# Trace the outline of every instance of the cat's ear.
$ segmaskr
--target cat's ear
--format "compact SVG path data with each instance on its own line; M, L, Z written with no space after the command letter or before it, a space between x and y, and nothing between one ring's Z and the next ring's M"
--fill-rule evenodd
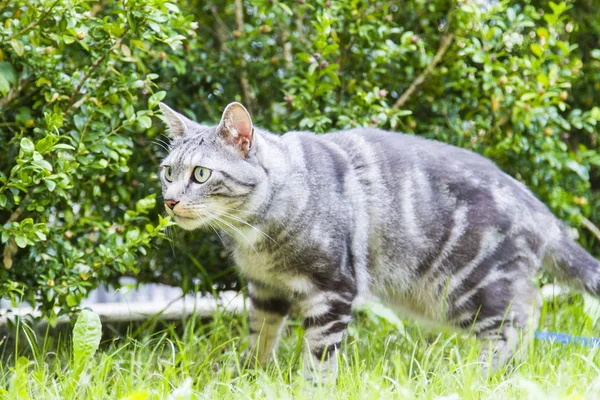
M249 151L252 147L254 136L254 130L252 121L248 112L244 106L237 102L233 102L226 107L223 113L222 118L217 128L217 133L229 144L233 146L242 157L247 157Z
M171 137L175 138L183 136L186 130L187 124L188 119L182 115L176 112L169 107L165 104L161 102L159 105L163 115L163 121L167 124L169 133L170 133Z

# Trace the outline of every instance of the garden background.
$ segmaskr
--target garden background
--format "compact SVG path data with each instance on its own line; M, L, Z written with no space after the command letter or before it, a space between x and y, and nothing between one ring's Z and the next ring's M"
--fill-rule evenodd
M555 2L538 1L414 0L397 1L213 0L166 1L162 0L0 0L0 298L17 301L24 300L39 307L51 323L60 315L72 315L86 294L100 285L118 285L123 276L181 287L185 291L215 291L241 288L232 267L216 236L165 229L170 222L164 220L157 166L166 153L164 127L157 114L160 100L202 124L216 124L225 105L238 100L248 108L257 126L279 133L291 130L331 131L365 125L423 136L473 150L495 161L501 168L529 186L561 219L578 230L580 242L597 257L600 252L600 158L598 140L600 113L600 8L594 0Z

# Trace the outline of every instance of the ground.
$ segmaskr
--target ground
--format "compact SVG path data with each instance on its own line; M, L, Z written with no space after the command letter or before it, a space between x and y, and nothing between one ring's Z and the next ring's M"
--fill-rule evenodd
M184 324L174 324L160 328L145 325L129 331L125 338L113 338L105 341L93 359L78 376L69 361L70 355L66 341L59 335L48 334L37 339L26 329L22 329L19 338L19 353L15 355L15 343L5 342L0 369L0 392L5 389L3 398L68 399L255 399L320 399L332 398L355 399L543 399L600 399L600 349L535 341L522 359L488 379L481 374L477 361L481 346L474 338L451 332L431 333L408 321L403 328L376 312L364 311L358 313L350 328L341 356L338 382L315 387L303 380L300 354L302 329L298 323L290 321L286 337L281 342L277 360L257 370L239 368L240 350L248 343L243 339L246 328L243 317L218 314L210 321L191 320ZM600 329L584 311L582 299L576 296L571 300L544 306L541 329L587 336L600 336Z

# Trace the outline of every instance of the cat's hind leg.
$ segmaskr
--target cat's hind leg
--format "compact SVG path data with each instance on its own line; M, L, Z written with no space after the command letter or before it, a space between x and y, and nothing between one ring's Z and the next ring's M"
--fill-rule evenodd
M337 376L337 357L344 332L351 318L352 304L355 295L354 291L318 291L306 297L299 302L299 309L304 321L305 334L304 339L306 346L304 361L304 373L305 377L315 383L333 379Z
M475 308L471 309L474 314L461 322L461 326L470 330L479 339L483 342L483 348L479 358L484 373L499 371L514 357L519 355L532 340L539 321L542 299L538 288L525 276L515 278L499 280L488 286L482 288L473 298Z

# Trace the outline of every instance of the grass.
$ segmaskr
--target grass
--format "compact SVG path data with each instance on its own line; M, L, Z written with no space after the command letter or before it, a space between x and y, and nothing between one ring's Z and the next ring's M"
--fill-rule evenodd
M0 368L0 392L4 398L67 399L252 399L256 398L279 399L391 399L396 398L441 399L600 399L600 350L586 347L535 342L521 359L490 378L484 377L476 363L481 346L474 338L450 332L434 333L426 331L408 322L404 332L392 323L372 312L360 312L351 325L340 358L340 371L338 381L314 387L302 378L301 365L302 330L297 322L289 322L287 334L280 344L277 359L255 370L240 367L240 347L245 346L245 323L243 317L217 314L209 321L189 320L185 323L145 328L121 338L105 339L100 349L82 371L73 368L68 340L59 334L51 333L36 336L32 330L23 325L18 329L18 343L5 341ZM600 336L600 330L584 312L582 299L578 295L569 301L545 306L541 329L587 336Z

